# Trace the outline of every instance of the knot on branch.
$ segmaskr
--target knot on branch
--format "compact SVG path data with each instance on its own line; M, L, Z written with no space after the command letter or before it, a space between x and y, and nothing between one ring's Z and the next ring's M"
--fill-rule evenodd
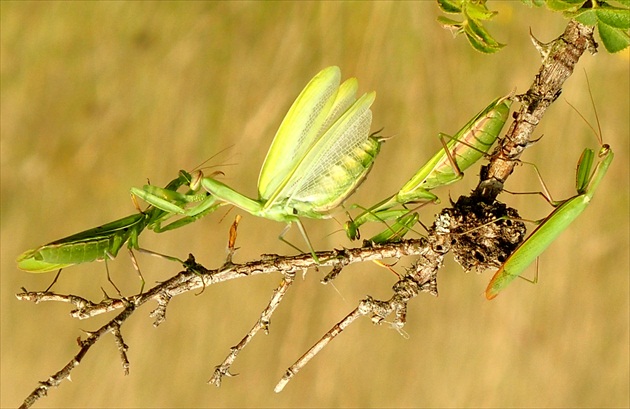
M481 272L488 268L499 267L524 239L526 231L525 224L519 220L519 215L517 210L497 201L491 204L486 203L473 196L461 196L452 208L444 209L442 213L449 216L450 226L451 250L455 259L467 272L476 267L477 272Z

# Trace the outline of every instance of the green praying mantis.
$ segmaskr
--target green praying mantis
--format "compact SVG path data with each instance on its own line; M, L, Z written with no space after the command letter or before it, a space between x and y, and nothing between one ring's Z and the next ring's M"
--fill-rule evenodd
M213 206L208 206L193 217L176 221L166 226L161 224L173 215L153 206L144 211L122 218L113 222L66 237L24 252L16 260L19 268L25 271L33 273L43 273L62 269L73 265L115 258L122 247L126 242L135 267L137 265L132 249L142 250L139 246L138 239L143 230L147 227L157 232L165 231L180 227L214 210ZM165 188L159 190L160 197L156 195L156 203L178 203L182 204L199 201L210 202L205 195L182 194L176 191L182 186L189 184L191 180L191 174L180 170L179 177L168 183Z
M440 139L444 145L426 164L422 166L410 180L395 194L366 210L352 220L345 223L344 228L348 237L352 240L360 238L359 227L366 222L396 220L396 225L391 227L394 238L399 238L402 231L410 229L415 222L412 217L407 217L409 209L394 208L398 205L404 206L410 203L435 202L439 201L438 197L430 192L435 188L448 185L461 179L464 171L475 163L487 153L501 132L509 114L512 94L508 96L496 99L476 115L452 137L444 134L440 133ZM386 231L370 239L375 243L379 243L389 235ZM450 139L448 143L444 143L444 138Z
M598 162L594 169L592 168L595 155L594 151L589 148L584 149L577 164L576 177L576 185L577 195L560 202L553 202L544 195L555 208L548 216L537 222L538 226L516 249L507 259L494 275L486 288L485 295L488 300L495 298L504 288L524 271L536 258L540 256L553 241L585 210L609 168L614 157L613 152L609 145L601 141L601 128L598 137L600 148L597 155Z
M278 238L297 249L282 238L293 222L297 225L314 259L318 261L312 245L301 222L300 217L319 219L330 218L329 212L341 204L364 181L380 149L383 138L369 133L372 116L370 108L375 98L374 91L357 98L358 81L353 77L340 84L340 68L333 66L322 70L307 84L292 105L282 122L273 140L261 169L258 182L258 199L250 199L211 177L205 177L201 171L195 173L190 187L194 191L202 187L211 194L213 200L236 206L255 216L288 223ZM137 189L132 192L149 203L166 211L189 216L195 213L197 208L185 209L176 204L155 203L152 193Z

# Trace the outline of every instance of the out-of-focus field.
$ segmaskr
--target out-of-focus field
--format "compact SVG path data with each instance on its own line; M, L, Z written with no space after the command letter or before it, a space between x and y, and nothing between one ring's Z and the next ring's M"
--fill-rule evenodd
M1 3L2 247L1 407L15 407L42 381L65 365L77 351L76 338L102 325L107 317L80 322L69 317L69 305L20 303L14 296L23 286L32 291L47 287L54 274L28 274L16 269L15 256L27 249L133 213L128 188L146 183L161 185L228 146L229 150L211 161L225 172L225 183L254 198L258 172L269 144L286 110L308 80L324 66L340 65L343 77L357 76L361 92L377 90L373 126L392 138L385 144L370 177L349 202L368 205L395 191L440 147L437 132L453 133L496 96L527 90L541 62L529 39L529 29L545 42L561 34L567 21L542 9L531 10L515 2L493 2L500 14L488 28L508 47L494 56L474 52L463 37L455 39L436 23L437 7L433 2L215 3ZM311 271L297 281L274 317L267 337L260 333L232 367L238 378L226 378L220 390L206 384L215 367L254 323L280 280L279 275L245 278L173 299L164 324L154 329L147 304L122 328L131 361L131 374L125 378L111 334L93 348L71 377L37 407L623 407L629 405L629 65L628 52L610 56L603 50L596 57L586 55L535 133L543 139L525 153L524 160L537 163L556 199L574 195L574 166L584 146L597 147L593 133L563 100L567 99L589 119L594 119L583 69L588 72L605 139L617 155L590 208L540 257L540 281L536 286L519 279L494 301L486 301L482 293L493 272L465 274L449 257L439 277L439 298L420 296L408 306L407 339L386 326L376 327L363 319L334 341L278 395L272 389L287 367L366 295L388 299L395 276L371 263L347 268L333 287L317 284L327 271ZM236 214L242 214L235 262L253 261L262 253L293 253L292 249L276 239L284 226L233 210L223 210L183 229L159 235L146 231L140 238L143 247L185 258L190 251L208 268L223 263L229 226ZM113 295L102 263L67 268L54 290L100 300L102 287ZM336 220L304 222L317 250L353 246L339 230L345 216L341 210ZM499 196L531 220L542 217L552 210L539 196ZM138 290L138 279L124 250L109 267L116 282L129 294ZM178 265L139 254L140 267L150 284L175 274ZM540 189L533 169L519 166L506 187L514 192ZM476 166L458 184L436 191L445 203L475 187L479 170ZM422 220L429 224L440 206L422 208ZM287 237L296 244L303 244L295 227ZM413 260L402 260L396 268L408 265ZM524 274L534 276L535 266Z

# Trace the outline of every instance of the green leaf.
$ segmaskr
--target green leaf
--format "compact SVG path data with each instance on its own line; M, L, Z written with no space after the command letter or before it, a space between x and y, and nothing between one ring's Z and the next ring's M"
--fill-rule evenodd
M577 13L565 13L565 17L569 18L573 18L579 22L586 25L593 26L597 25L597 15L595 10L591 9L586 9Z
M616 2L620 3L625 6L628 7L630 7L630 0L616 0Z
M473 48L481 52L488 53L494 53L506 45L497 42L481 23L482 21L491 19L498 12L490 11L486 6L486 0L437 0L440 9L446 12L453 13L463 14L464 21L459 21L441 16L436 19L443 27L451 30L456 34L465 33ZM540 0L527 0L530 1L542 1Z
M439 16L438 15L437 20L444 28L461 30L461 28L464 23L459 21L454 20L443 16Z
M573 18L583 24L591 26L597 26L601 38L607 51L614 53L622 50L628 47L630 43L630 36L627 31L630 27L630 9L612 6L604 2L596 4L596 8L582 9L575 12L564 12L566 17ZM626 3L630 4L630 0L622 0Z
M447 13L461 13L462 9L461 5L462 3L461 1L453 0L437 0L438 5L442 11L446 12Z
M487 20L491 18L498 13L495 11L490 11L484 4L466 3L464 9L464 13L471 18L478 20Z
M494 53L500 50L504 45L500 44L493 40L495 44L490 44L476 34L471 27L470 24L465 24L463 28L467 38L474 49L483 53Z
M598 19L605 24L615 28L624 29L630 29L630 10L626 9L616 8L611 7L605 8L596 9L596 14Z
M497 42L483 26L475 21L476 20L468 17L467 23L470 28L471 32L482 41L489 46L493 47L504 46Z
M547 0L546 4L548 9L555 11L561 11L576 10L580 8L585 2L585 0Z
M475 50L488 54L490 53L497 52L493 48L485 44L477 38L474 34L475 33L469 33L469 27L465 25L464 30L466 32L466 36L469 42Z
M630 35L626 32L620 29L612 27L600 21L597 25L599 32L600 37L607 51L611 53L615 53L624 49L630 46Z

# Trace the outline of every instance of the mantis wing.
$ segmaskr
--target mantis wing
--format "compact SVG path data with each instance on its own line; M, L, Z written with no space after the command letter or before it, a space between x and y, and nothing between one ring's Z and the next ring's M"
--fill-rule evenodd
M321 129L327 119L335 100L339 86L341 73L339 67L333 66L321 71L306 85L289 110L282 122L273 140L260 172L258 183L259 198L266 200L279 191L290 175L321 133Z
M113 222L69 236L41 246L36 249L26 251L17 258L18 268L33 273L42 273L52 271L82 263L102 260L109 255L115 257L122 246L133 234L137 235L146 225L146 214L136 213Z
M326 132L310 149L291 176L282 190L275 196L279 202L287 197L289 205L299 210L300 203L306 203L302 211L319 213L336 207L351 194L366 176L380 147L380 139L369 136L372 114L370 108L375 98L375 92L361 96L338 120L334 121ZM267 204L273 207L273 200Z

